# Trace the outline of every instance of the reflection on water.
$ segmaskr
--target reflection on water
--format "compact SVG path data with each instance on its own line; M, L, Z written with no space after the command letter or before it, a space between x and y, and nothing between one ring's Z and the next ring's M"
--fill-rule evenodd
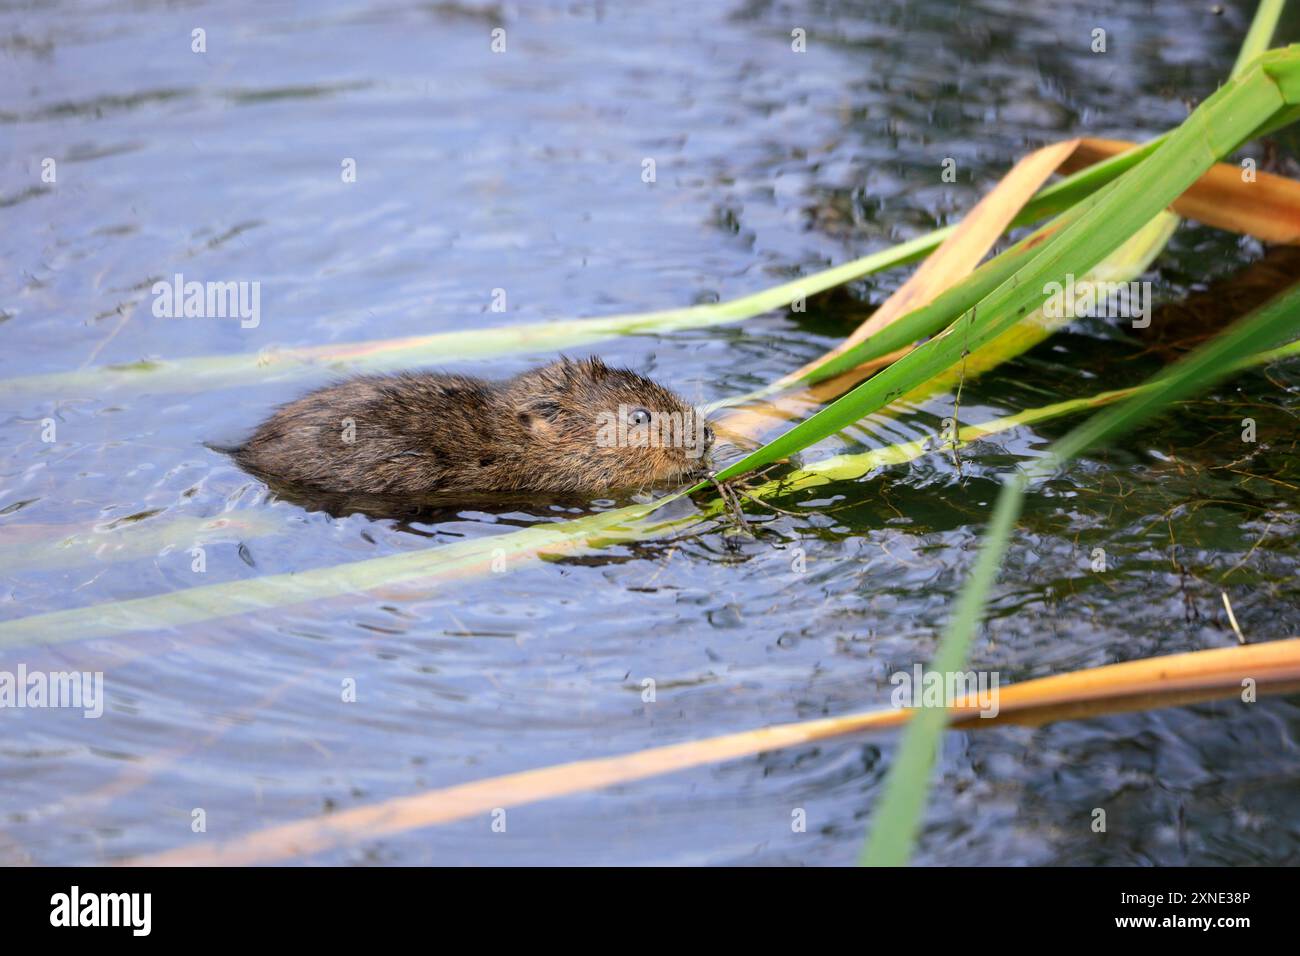
M1146 138L1176 123L1229 72L1250 10L1185 2L1078 10L1074 4L927 3L544 5L357 3L207 5L0 12L0 208L0 378L199 356L229 356L669 307L729 298L911 238L960 216L1024 150L1072 134ZM188 624L74 642L54 626L35 643L0 643L0 669L104 671L104 717L50 709L0 713L0 862L91 863L188 844L196 807L213 838L495 774L885 703L891 673L928 659L974 551L1002 471L1071 424L1058 422L994 437L953 458L944 454L781 499L779 512L754 509L745 535L725 515L641 542L427 584L383 588ZM247 476L209 446L234 443L277 405L347 366L302 379L255 375L204 387L101 390L72 375L0 400L0 621L423 551L607 510L622 502L498 503L381 517L354 502L317 512ZM1232 643L1219 593L1227 590L1244 633L1259 640L1299 633L1295 429L1300 371L1292 364L1253 373L1062 476L1030 501L972 664L1015 681L1095 664ZM1300 854L1295 697L949 735L920 856L927 863L1282 863ZM320 855L321 862L851 862L895 745L884 735L799 748L511 811L508 836L475 819ZM810 310L661 336L626 336L590 347L703 403L757 388L826 350L903 280L896 270L809 304ZM1084 323L963 390L963 423L1130 384L1159 366L1152 350L1099 323ZM1178 299L1260 256L1256 243L1186 226L1153 276L1158 301ZM204 281L259 281L261 322L154 316L151 286L178 273ZM847 441L902 442L934 433L953 406L943 395L912 414L867 423ZM502 378L549 356L518 353L443 367ZM1087 46L1098 20L1111 38L1104 59ZM1087 826L1097 805L1109 810L1104 840ZM1242 418L1255 419L1259 441L1242 446ZM807 53L790 50L792 28L807 30ZM494 27L507 29L506 53L489 49ZM1096 547L1109 555L1105 575L1089 570ZM807 832L791 832L794 807L807 810ZM956 160L957 182L939 180L943 159Z

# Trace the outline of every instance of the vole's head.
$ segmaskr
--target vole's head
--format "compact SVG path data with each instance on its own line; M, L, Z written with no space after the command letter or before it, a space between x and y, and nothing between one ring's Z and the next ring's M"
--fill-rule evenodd
M703 477L708 471L707 457L714 433L702 414L669 390L629 370L607 367L598 357L576 361L565 358L512 379L507 386L509 398L558 491L593 493L614 489L637 489L654 485L680 484Z

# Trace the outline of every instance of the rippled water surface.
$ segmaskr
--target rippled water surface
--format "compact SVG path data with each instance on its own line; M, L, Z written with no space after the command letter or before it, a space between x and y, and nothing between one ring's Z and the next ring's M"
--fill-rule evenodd
M751 537L715 517L650 540L454 578L353 590L247 615L227 596L193 621L115 630L111 602L419 552L575 516L586 509L484 507L407 520L332 515L280 499L208 446L236 441L270 409L333 371L107 388L72 370L634 312L732 298L953 223L1028 149L1075 134L1144 139L1176 124L1229 73L1250 9L1238 2L1216 17L1206 3L803 3L471 4L330 1L307 4L9 4L0 9L0 373L27 383L0 392L0 622L93 606L98 637L53 616L0 639L0 670L103 670L107 703L100 720L67 709L0 712L0 863L97 863L194 844L197 808L211 840L502 773L887 704L890 674L928 659L970 565L1001 473L1069 427L1066 420L996 436L953 458L937 454L753 509ZM1122 660L1233 644L1220 594L1227 590L1243 632L1260 640L1300 634L1295 436L1300 368L1293 362L1250 373L1074 468L1030 499L972 662L1009 682ZM1276 863L1300 860L1300 713L1295 696L948 735L920 851L924 863ZM855 856L897 741L884 734L792 749L510 810L505 834L485 816L328 850L311 863L847 863ZM833 346L907 276L897 269L794 313L580 347L665 381L695 401L721 399L765 384ZM959 416L968 423L1136 382L1160 360L1118 327L1088 320L963 389ZM1178 299L1260 257L1258 243L1186 224L1150 276L1160 303ZM150 287L171 275L261 284L261 323L155 317ZM905 415L868 421L806 457L928 436L954 408L948 393ZM440 363L471 374L504 377L550 356L546 351ZM1109 30L1104 57L1088 49L1096 25ZM1257 420L1258 443L1240 441L1244 416ZM808 31L807 53L790 51L793 28ZM1089 828L1095 807L1109 813L1105 836ZM1089 569L1095 547L1109 555L1104 575ZM957 182L939 180L943 159L956 160ZM193 29L206 30L207 53L191 52ZM501 26L508 49L492 54L490 31ZM685 518L708 501L670 505Z

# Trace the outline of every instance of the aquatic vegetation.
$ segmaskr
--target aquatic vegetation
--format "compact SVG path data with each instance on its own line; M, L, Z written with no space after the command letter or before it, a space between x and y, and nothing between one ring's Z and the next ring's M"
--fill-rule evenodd
M1174 403L1206 389L1238 370L1243 359L1260 351L1270 349L1300 333L1300 288L1297 284L1112 407L1095 414L1052 445L1046 457L1006 479L992 513L980 555L955 608L931 667L940 674L962 670L1025 496L1032 483L1049 477L1087 450L1114 440ZM926 802L927 779L937 739L947 719L943 709L923 708L908 728L873 822L871 840L864 852L863 861L875 865L899 865L908 861ZM1236 684L1251 676L1247 669L1236 673Z

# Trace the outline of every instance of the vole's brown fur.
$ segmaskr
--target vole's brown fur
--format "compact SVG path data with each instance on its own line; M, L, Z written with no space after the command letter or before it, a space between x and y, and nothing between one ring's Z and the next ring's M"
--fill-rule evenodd
M696 411L664 387L628 370L611 368L594 358L581 361L565 359L497 383L458 375L418 373L355 378L320 389L280 408L233 455L242 466L259 475L322 491L387 495L516 492L595 495L608 490L635 489L701 477L712 433ZM635 447L598 439L604 418L637 409L681 415L687 431L704 441Z

